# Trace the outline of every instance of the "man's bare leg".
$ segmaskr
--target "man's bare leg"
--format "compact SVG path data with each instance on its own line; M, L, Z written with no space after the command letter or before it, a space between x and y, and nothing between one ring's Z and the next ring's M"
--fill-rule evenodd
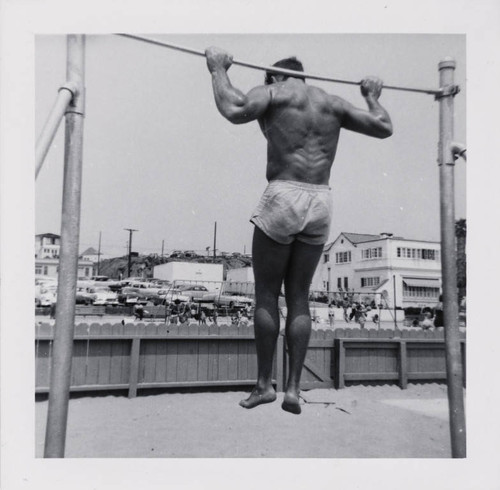
M301 414L301 409L299 403L300 379L309 341L311 330L311 320L308 301L310 285L316 268L323 250L323 245L310 245L296 240L292 246L291 255L285 280L285 293L288 312L286 326L286 338L289 356L289 374L282 409L295 414Z
M258 367L258 377L256 385L248 398L239 403L245 408L252 408L261 404L276 401L276 393L272 385L272 368L275 348L280 326L278 306L278 299L290 254L290 246L277 243L262 232L259 228L255 227L252 249L253 266L255 279L255 291L256 303L254 317L254 325Z

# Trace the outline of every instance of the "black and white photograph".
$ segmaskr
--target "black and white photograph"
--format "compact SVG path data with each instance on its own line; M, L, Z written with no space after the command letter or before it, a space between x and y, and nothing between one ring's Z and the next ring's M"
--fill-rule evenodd
M500 425L490 411L499 402L493 374L496 354L494 319L495 222L493 150L496 93L489 104L484 100L499 73L490 51L498 31L498 7L488 0L478 13L466 1L457 13L450 2L398 5L390 2L336 7L322 2L262 3L222 2L212 5L151 2L150 9L131 1L118 11L114 2L85 6L48 2L49 9L13 1L3 12L2 82L2 434L2 479L6 488L223 488L331 488L337 475L339 488L414 488L498 488L500 477L490 444Z

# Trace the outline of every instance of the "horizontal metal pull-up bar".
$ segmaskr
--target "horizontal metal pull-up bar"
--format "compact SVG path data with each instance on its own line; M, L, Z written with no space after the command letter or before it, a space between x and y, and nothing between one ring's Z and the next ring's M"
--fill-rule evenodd
M362 82L358 82L311 74L280 68L255 64L233 59L233 64L255 69L267 71L275 73L294 76L299 75L309 79L325 81L344 84L355 85L359 86ZM130 34L118 33L116 35L132 39L167 48L199 56L205 57L205 52L182 46L153 39ZM424 89L386 85L382 87L386 89L428 94L438 96L444 92L440 89Z

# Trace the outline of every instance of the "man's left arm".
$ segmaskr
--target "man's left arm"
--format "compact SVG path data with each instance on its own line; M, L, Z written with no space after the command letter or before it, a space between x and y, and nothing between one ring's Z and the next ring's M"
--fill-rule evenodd
M270 89L266 86L260 86L253 89L246 95L232 85L227 74L228 69L232 63L232 57L223 51L216 48L210 48L206 50L207 64L209 70L212 76L212 82L215 101L219 112L227 119L234 124L240 124L252 121L257 119L263 115L267 109L271 100Z

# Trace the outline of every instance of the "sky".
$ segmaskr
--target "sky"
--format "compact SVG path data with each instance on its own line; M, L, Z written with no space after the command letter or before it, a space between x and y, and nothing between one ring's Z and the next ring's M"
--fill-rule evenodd
M211 81L204 58L112 35L87 35L86 40L86 101L84 136L80 250L97 246L101 232L101 253L115 257L127 253L128 228L139 230L133 234L133 250L143 254L167 252L178 249L204 251L213 245L214 225L217 221L217 247L218 251L250 253L253 227L248 218L265 188L266 144L256 121L243 125L232 125L218 113L213 99ZM387 231L406 238L439 241L439 170L437 162L439 104L432 95L384 89L380 101L393 119L394 136L381 140L342 130L330 182L335 200L330 241L343 232L376 234ZM451 55L457 62L455 80L462 90L455 98L455 140L466 144L466 40L464 35L394 34L223 34L167 35L149 33L145 36L200 50L212 45L228 50L236 59L267 66L284 57L295 55L302 61L306 72L355 81L374 74L390 85L439 89L438 62ZM66 36L38 34L35 39L35 135L41 130L65 76ZM61 125L35 185L35 233L60 233L63 163L64 131ZM233 85L245 92L262 83L264 72L233 65L228 72ZM456 218L466 218L465 162L459 161L455 167ZM358 87L311 80L314 84L365 109Z

